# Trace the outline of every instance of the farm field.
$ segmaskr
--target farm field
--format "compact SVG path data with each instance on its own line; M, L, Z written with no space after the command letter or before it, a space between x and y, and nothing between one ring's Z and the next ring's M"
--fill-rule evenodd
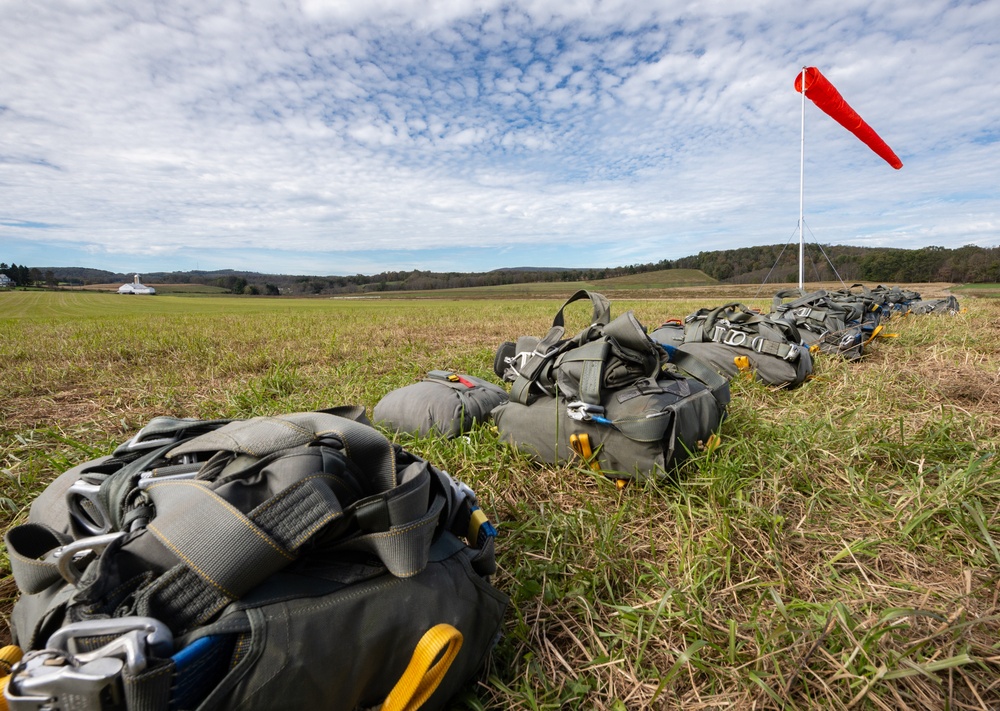
M455 440L401 436L399 442L472 486L499 531L496 585L511 597L503 636L478 684L469 686L456 709L1000 709L1000 301L958 292L965 314L895 318L858 364L817 356L815 377L791 392L737 378L718 449L695 453L672 481L637 483L620 490L585 467L538 465L500 443L490 426ZM80 291L0 292L0 529L24 522L31 501L59 472L109 451L156 415L230 419L362 403L369 411L386 392L415 381L430 369L450 369L493 380L493 352L502 341L546 333L556 310L577 285L551 283L552 291L511 298L517 292L413 298L261 298L198 296L125 297ZM777 286L692 285L665 290L638 281L607 290L615 316L629 309L650 329L700 308L735 300L766 308ZM0 646L9 640L9 612L16 595L5 550L0 560ZM585 327L590 307L581 302L567 309L567 332ZM909 285L932 298L951 285Z

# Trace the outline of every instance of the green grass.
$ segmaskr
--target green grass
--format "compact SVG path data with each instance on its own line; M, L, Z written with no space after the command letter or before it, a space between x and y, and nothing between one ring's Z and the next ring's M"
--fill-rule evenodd
M443 298L447 299L464 298L526 298L555 297L569 294L580 289L595 290L604 293L622 293L715 285L719 282L699 270L687 269L664 270L591 281L569 281L537 282L492 286L420 291L390 292L370 292L361 297L353 296L341 298L380 298L402 296L409 298Z
M961 297L996 298L1000 298L1000 284L987 284L967 284L955 287L951 289L956 295Z
M719 449L694 455L675 484L652 482L619 490L585 468L541 466L500 443L489 426L458 439L400 437L400 442L473 486L499 529L496 585L512 596L502 640L479 684L469 687L458 708L919 709L1000 708L1000 456L1000 308L997 301L961 296L966 314L896 319L859 364L818 358L815 378L794 391L778 391L739 378ZM163 295L145 299L75 292L12 292L0 294L0 520L4 529L25 520L29 502L61 470L110 450L153 416L244 417L359 403L370 410L383 394L440 367L489 378L495 346L524 334L543 335L572 284L548 298L480 300L253 299ZM614 299L614 315L632 308L647 327L726 300ZM0 615L6 615L16 593L9 577L0 582ZM585 326L590 306L569 307L568 331Z

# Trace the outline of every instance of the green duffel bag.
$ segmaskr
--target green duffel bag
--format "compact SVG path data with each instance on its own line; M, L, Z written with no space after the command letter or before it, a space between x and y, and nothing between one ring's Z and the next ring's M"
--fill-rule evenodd
M720 374L730 378L742 371L748 372L765 384L790 388L801 384L812 372L812 361L808 347L804 346L797 328L790 322L754 312L741 304L734 302L714 308L703 308L686 317L682 325L665 324L651 333L652 339L663 345L675 346L679 350L712 365Z
M367 709L440 708L475 676L499 636L507 598L488 582L494 570L494 531L468 488L428 462L392 444L364 420L363 408L339 409L226 422L157 418L112 454L63 473L33 504L28 523L9 530L5 541L21 596L11 616L15 640L27 653L13 669L5 695L10 708L117 709Z
M927 300L920 300L913 302L909 305L909 312L917 315L934 314L945 314L954 316L961 312L961 308L957 299L953 294L947 297Z
M657 345L630 311L612 320L609 301L600 294L580 290L568 299L558 311L549 332L541 338L525 337L500 345L493 368L512 384L510 401L494 409L492 416L502 439L541 461L558 464L580 458L592 469L617 480L666 476L695 449L706 444L718 430L729 402L729 382L700 361L674 349ZM593 308L589 325L569 339L564 334L564 310L569 304L588 298Z
M470 375L459 374L452 371L433 370L423 380L389 392L374 406L372 418L375 424L394 431L426 435L434 431L448 438L454 438L480 424L489 420L491 411L497 406L508 400L507 390L493 383Z
M773 299L770 317L784 319L797 327L803 345L810 347L810 353L818 352L842 357L848 360L858 360L863 356L864 336L861 324L866 314L862 303L836 300L824 289L809 293L797 288L777 292Z
M622 480L672 477L674 469L692 453L710 444L724 418L729 398L728 382L706 368L702 373L707 383L674 370L665 370L656 378L638 380L627 387L606 392L600 405L594 406L560 397L537 398L529 406L512 401L494 409L493 418L502 439L540 461L555 464L577 460L608 478Z

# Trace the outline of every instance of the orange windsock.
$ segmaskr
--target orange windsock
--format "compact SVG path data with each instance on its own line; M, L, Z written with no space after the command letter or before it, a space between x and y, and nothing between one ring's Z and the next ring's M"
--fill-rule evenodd
M852 133L897 170L902 167L902 163L892 150L843 98L837 90L820 72L816 67L809 67L804 69L805 81L805 95L819 108ZM795 90L802 93L803 72L798 72L795 81Z

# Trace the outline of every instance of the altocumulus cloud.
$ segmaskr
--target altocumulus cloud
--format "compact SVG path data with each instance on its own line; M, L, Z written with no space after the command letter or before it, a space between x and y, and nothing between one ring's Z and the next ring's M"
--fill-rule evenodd
M993 28L1000 26L1000 3L827 0L807 4L761 0L734 11L725 2L388 0L284 3L132 3L10 0L0 3L0 224L5 261L147 270L226 267L313 273L373 272L391 268L474 269L524 265L601 266L674 258L702 250L786 241L795 232L798 216L800 98L791 85L802 65L817 65L903 159L898 174L811 105L806 106L806 222L818 241L886 246L997 244L1000 86L984 79L1000 68Z

